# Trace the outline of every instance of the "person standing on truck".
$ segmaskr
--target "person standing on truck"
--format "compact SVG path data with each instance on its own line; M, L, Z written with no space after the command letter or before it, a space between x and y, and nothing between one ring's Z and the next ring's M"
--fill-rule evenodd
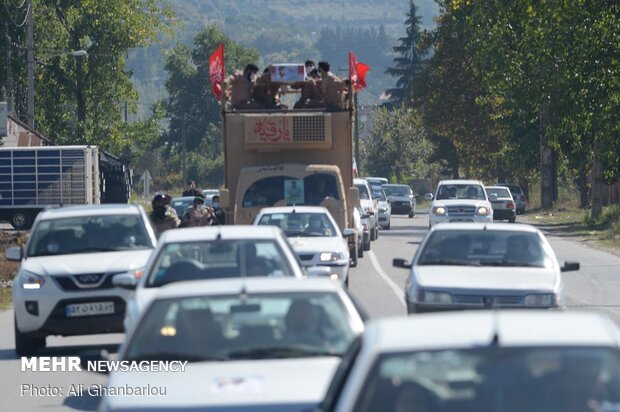
M323 97L320 77L317 69L314 69L308 73L308 77L305 81L293 84L290 88L296 89L301 88L301 98L294 104L294 109L313 108L319 108L323 106Z
M279 98L280 86L271 81L270 68L267 67L261 76L257 79L253 89L253 94L252 94L254 102L261 105L264 109L274 109L279 108Z
M183 191L182 196L196 196L202 194L197 190L196 185L194 180L188 180L187 183L187 188Z
M183 216L182 221L180 227L195 227L206 226L210 225L213 217L212 209L204 205L205 201L201 193L194 198L193 205L189 207Z
M238 71L229 77L228 81L231 92L231 101L233 108L237 110L252 109L261 109L261 105L253 100L253 91L254 85L258 71L258 67L253 64L248 64L245 68L243 72Z
M318 69L322 82L321 81L322 92L324 99L324 104L327 109L334 110L339 110L344 108L344 99L347 89L347 82L330 72L330 64L324 60L318 63Z
M219 195L214 195L212 199L212 204L213 214L212 218L211 225L225 225L225 213L224 209L220 206L220 199Z
M171 201L172 199L168 194L156 193L152 201L152 211L149 217L158 239L165 230L172 229L179 227L180 221L175 210L171 206Z

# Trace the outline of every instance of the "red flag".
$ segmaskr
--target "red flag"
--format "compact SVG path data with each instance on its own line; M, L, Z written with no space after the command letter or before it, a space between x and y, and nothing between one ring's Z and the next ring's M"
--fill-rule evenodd
M366 74L370 70L370 66L360 62L356 61L354 53L350 51L349 54L349 77L356 92L357 91L362 89L367 86L365 79Z
M218 100L221 98L222 90L222 85L225 77L224 56L224 48L223 44L220 44L216 51L210 56L209 63L209 75L213 93Z

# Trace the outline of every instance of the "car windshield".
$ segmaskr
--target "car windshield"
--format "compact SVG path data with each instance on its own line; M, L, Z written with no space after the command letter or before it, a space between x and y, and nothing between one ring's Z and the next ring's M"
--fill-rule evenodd
M506 230L438 230L433 232L419 253L418 265L457 265L535 267L553 268L552 252L537 233Z
M285 254L275 240L268 239L221 240L171 243L165 245L160 252L148 275L146 287L158 287L169 283L187 280L226 278L232 278L244 276L294 276Z
M258 225L270 225L280 227L288 237L334 237L339 235L335 227L325 213L310 213L296 212L294 213L277 213L263 214L258 222Z
M438 190L436 198L438 200L458 199L477 200L486 200L485 192L481 185L473 184L474 185L466 184L442 184Z
M345 308L338 295L332 292L282 292L275 293L185 297L155 300L146 312L129 343L124 358L132 360L161 360L169 359L195 361L218 361L260 359L273 359L327 356L341 356L352 341L355 335Z
M388 197L389 196L410 196L411 192L410 188L407 186L397 186L384 185L382 188Z
M358 190L359 194L359 198L364 200L368 200L370 199L370 195L366 186L367 185L360 184L356 184L355 186Z
M488 195L495 194L496 194L498 198L503 199L507 199L511 198L510 191L506 188L485 188L486 191Z
M105 215L85 216L43 220L39 222L33 231L27 254L29 257L72 254L77 253L111 252L132 250L149 249L154 247L145 227L140 215L120 214L122 215Z
M173 198L171 204L172 206L175 210L178 216L183 216L189 207L193 205L194 199L194 197L190 197L188 198Z
M281 203L284 205L320 205L324 200L331 199L339 200L340 198L336 176L331 174L323 173L316 173L301 179L285 176L276 176L260 179L254 182L245 192L242 202L243 208L256 207L273 206L277 203Z
M471 412L478 411L508 412L583 411L611 411L620 410L620 358L617 349L597 347L574 347L506 348L488 347L474 349L430 351L388 354L380 356L372 367L354 408L356 412L385 411Z

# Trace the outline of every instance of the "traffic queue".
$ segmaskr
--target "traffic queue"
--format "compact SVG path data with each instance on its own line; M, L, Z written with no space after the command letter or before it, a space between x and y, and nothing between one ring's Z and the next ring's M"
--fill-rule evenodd
M250 225L227 225L217 216L218 198L211 198L209 207L202 193L187 193L192 201L179 219L173 197L156 194L150 216L139 205L99 205L59 208L38 214L25 248L8 248L6 258L22 262L12 290L15 315L15 348L18 356L35 356L44 350L47 336L126 332L116 358L125 361L187 361L183 374L170 372L114 371L110 375L98 408L103 411L189 410L234 411L620 411L620 329L601 314L564 311L562 272L580 269L577 261L560 264L542 231L506 216L510 223L493 223L495 210L517 208L506 185L487 187L475 180L440 181L435 193L425 195L431 203L428 231L411 259L395 258L392 265L410 270L403 295L409 317L372 320L347 287L356 280L350 270L370 242L379 238L379 229L390 230L390 211L416 216L415 194L405 185L390 185L380 178L355 179L360 201L356 227L341 230L329 210L322 206L289 205L262 208ZM165 395L129 396L113 389L141 387L165 388ZM362 253L349 247L352 237ZM98 360L110 356L100 352Z

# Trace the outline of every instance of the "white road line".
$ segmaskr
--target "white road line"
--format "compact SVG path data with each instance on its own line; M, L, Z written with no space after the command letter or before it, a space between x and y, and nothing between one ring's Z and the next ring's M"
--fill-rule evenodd
M397 297L400 304L404 307L406 307L404 300L404 291L400 289L400 287L384 272L379 263L373 251L369 251L367 252L370 257L372 264L379 275L387 284L392 290Z

